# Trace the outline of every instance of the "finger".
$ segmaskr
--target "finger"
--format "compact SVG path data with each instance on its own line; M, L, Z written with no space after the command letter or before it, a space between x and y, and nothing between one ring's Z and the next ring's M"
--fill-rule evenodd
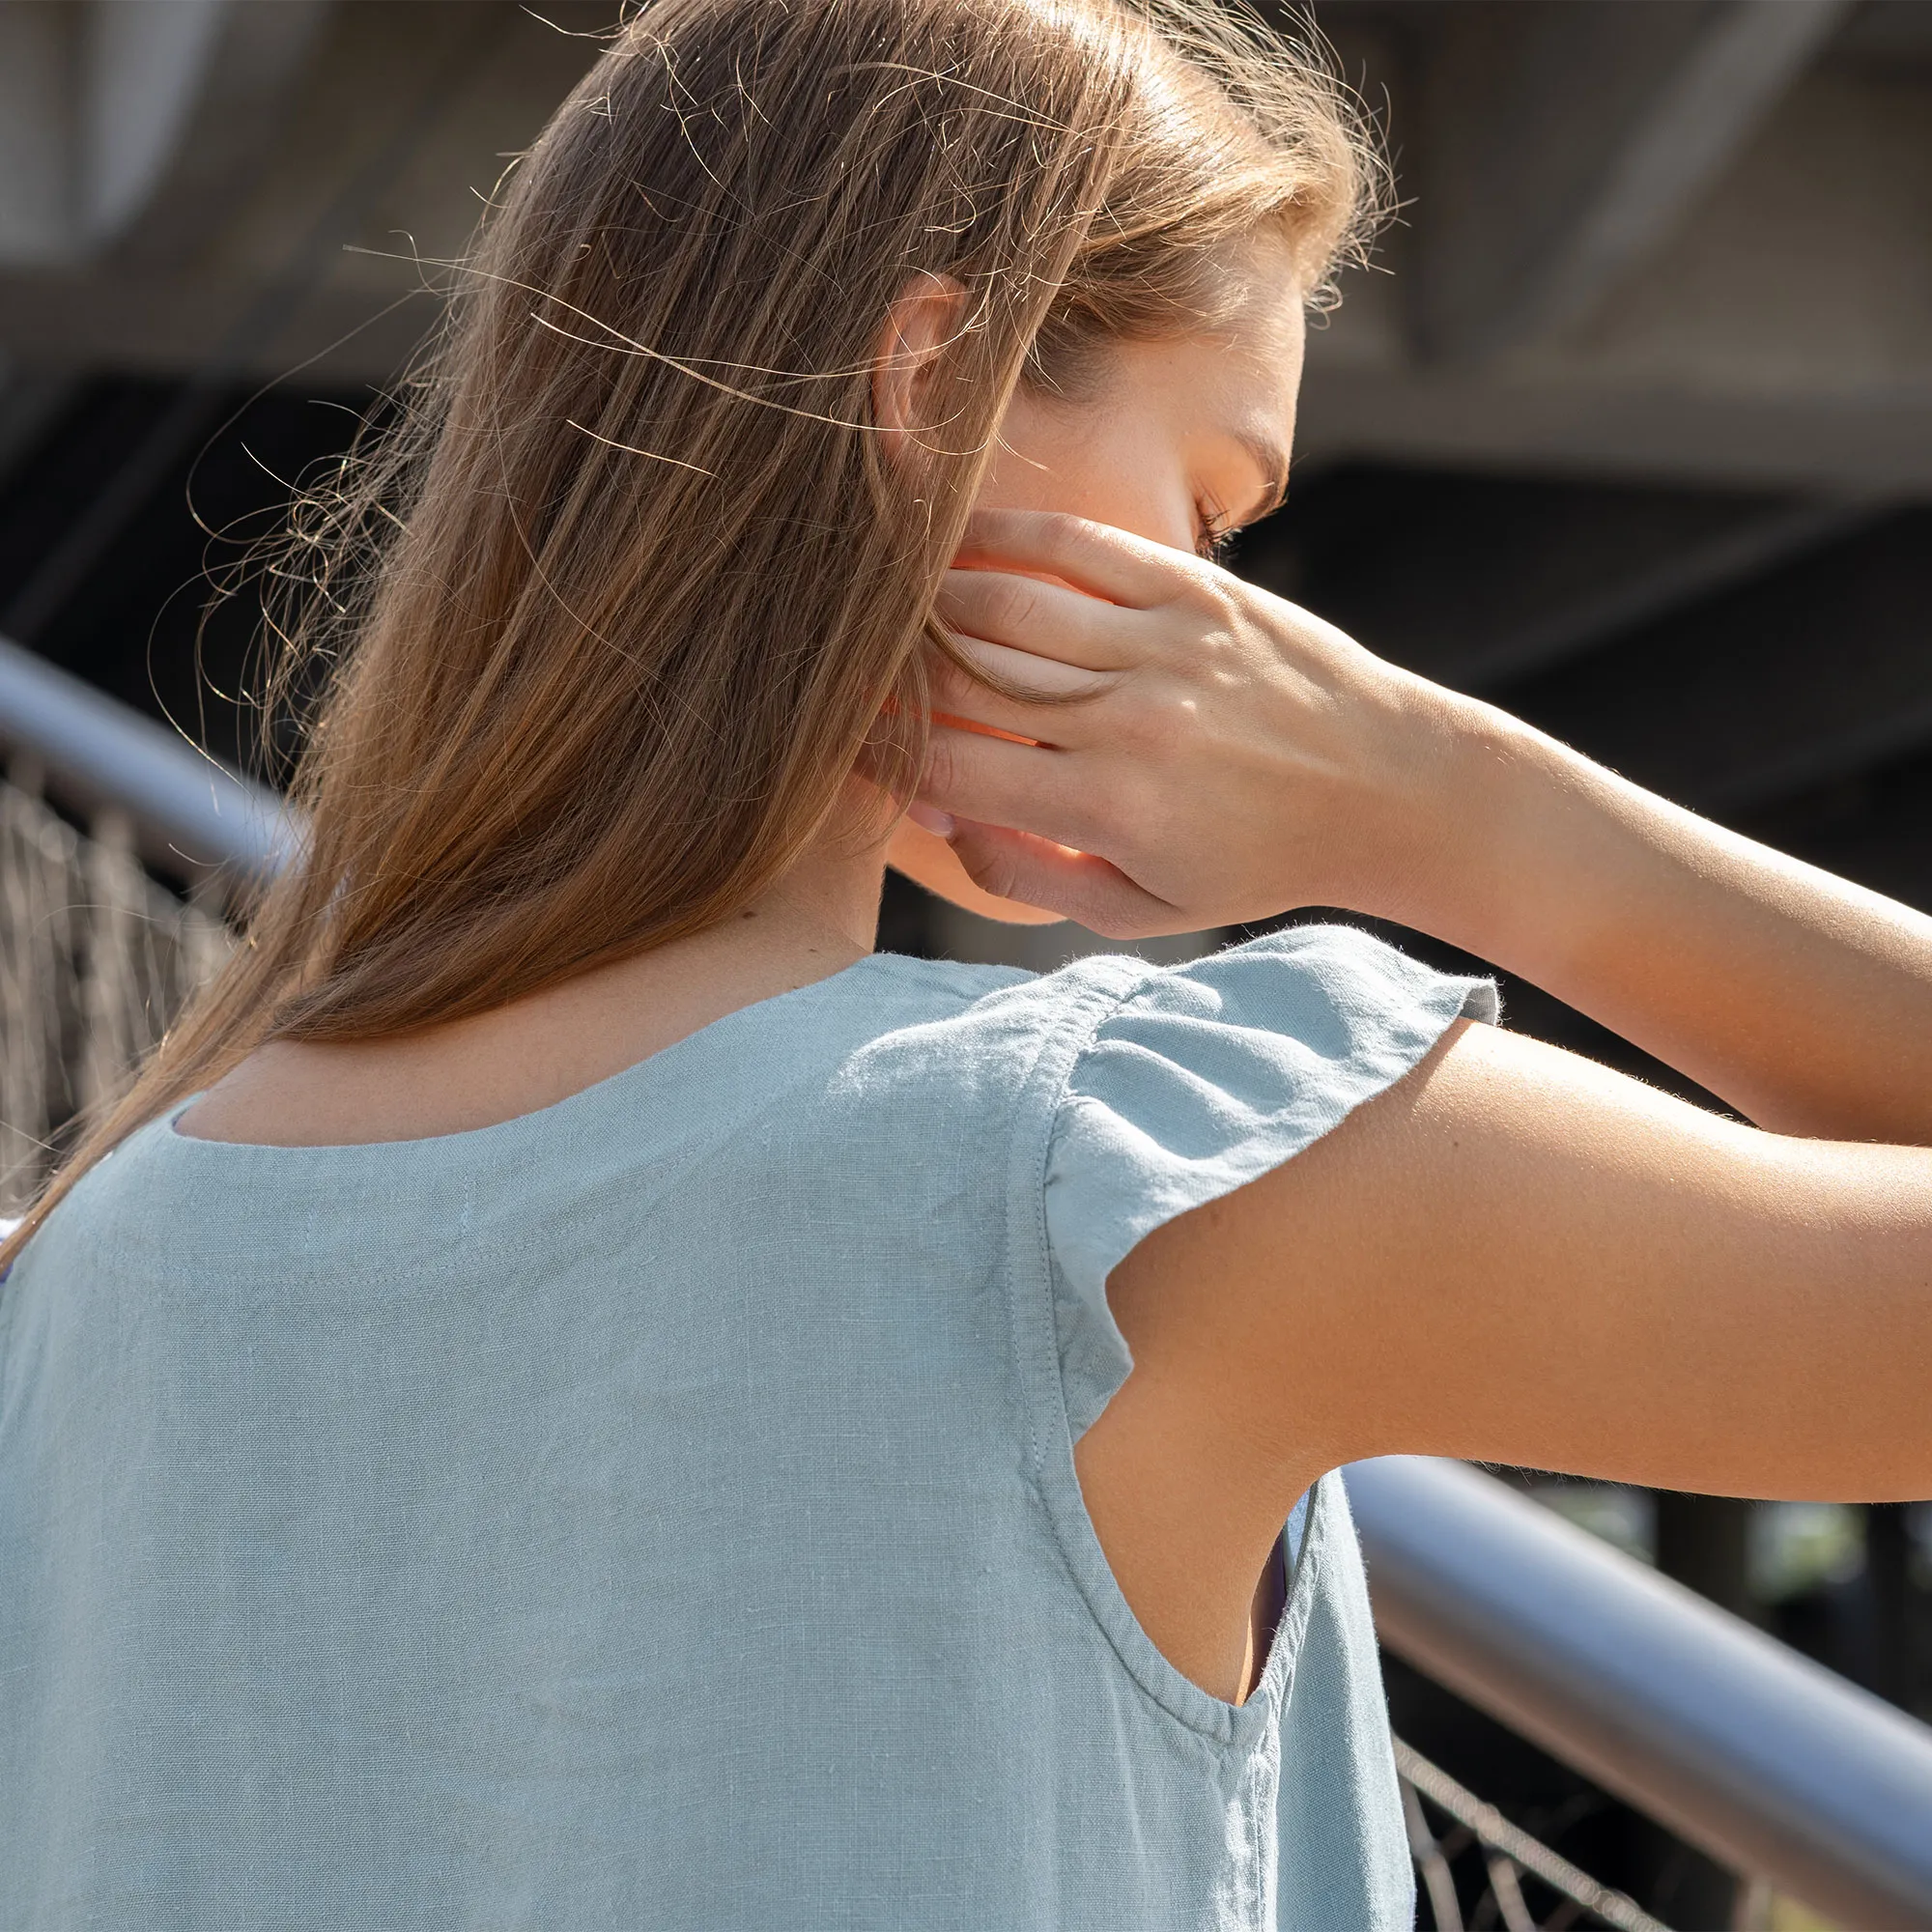
M1077 694L1069 694L1070 701L1015 699L971 676L935 653L928 671L933 717L942 724L961 720L1057 749L1089 748L1104 735L1106 720L1092 717L1093 705ZM1000 674L1008 668L997 663L988 667ZM1018 653L1001 653L1008 658L1019 657Z
M1013 701L1054 707L1100 696L1115 688L1118 675L1094 671L1055 659L968 636L955 635L952 640L961 659L970 667L1005 683ZM942 658L952 677L964 677L962 670Z
M1146 658L1151 640L1139 612L1038 579L990 568L953 568L945 573L935 602L935 614L949 630L1094 671L1128 668Z
M1003 825L1033 832L1061 843L1087 850L1101 840L1101 819L1090 785L1083 785L1074 753L1049 748L1022 745L935 722L930 733L928 763L917 795L923 804L961 818Z
M1108 526L1056 512L980 508L970 517L959 556L995 564L1003 562L1059 578L1075 588L1130 608L1151 609L1171 601L1198 579L1200 559Z
M1020 901L1065 917L1108 937L1123 939L1178 929L1184 922L1175 908L1148 893L1106 860L1049 840L995 825L960 821L950 843L972 882L997 898Z
M947 841L955 828L950 819L938 835L914 823L921 809L916 805L895 829L887 853L887 864L929 892L969 912L1006 923L1036 924L1056 923L1064 918L1062 914L992 895L974 883Z

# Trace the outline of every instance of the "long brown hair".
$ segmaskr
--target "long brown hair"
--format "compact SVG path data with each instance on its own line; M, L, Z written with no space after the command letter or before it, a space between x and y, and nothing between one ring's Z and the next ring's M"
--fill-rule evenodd
M95 1122L0 1256L7 1263L77 1177L141 1123L214 1081L265 1038L368 1039L459 1018L727 919L787 868L822 828L861 756L902 797L923 758L923 642L938 580L957 548L996 422L1018 383L1050 382L1094 343L1211 326L1231 246L1270 225L1292 239L1315 290L1374 199L1375 153L1321 58L1215 0L656 0L631 14L511 175L457 275L446 321L407 390L403 427L364 442L335 490L299 509L288 558L300 594L279 627L270 698L300 725L290 794L307 823L303 855L253 906L233 962L193 1001L123 1098ZM870 418L872 359L888 306L919 271L953 277L966 291L961 322L933 377L919 466L884 463Z

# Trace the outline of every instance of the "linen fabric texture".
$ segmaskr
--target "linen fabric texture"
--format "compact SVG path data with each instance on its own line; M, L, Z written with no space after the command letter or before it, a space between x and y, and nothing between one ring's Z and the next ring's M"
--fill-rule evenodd
M1437 974L1351 929L1303 926L1173 970L1099 956L1049 976L883 955L739 1012L551 1107L483 1129L403 1143L294 1149L196 1141L157 1117L84 1178L0 1287L0 1925L32 1928L913 1928L1118 1932L1124 1928L1407 1928L1413 1887L1360 1558L1338 1474L1312 1491L1282 1621L1257 1691L1237 1708L1192 1685L1153 1648L1116 1586L1080 1496L1072 1448L1131 1367L1103 1293L1108 1271L1148 1231L1288 1159L1417 1063L1457 1016L1494 1017L1492 987Z

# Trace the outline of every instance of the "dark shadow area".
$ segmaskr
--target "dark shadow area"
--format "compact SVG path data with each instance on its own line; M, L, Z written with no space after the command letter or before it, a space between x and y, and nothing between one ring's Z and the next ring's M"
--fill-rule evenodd
M32 636L15 639L149 716L172 722L230 764L254 767L257 725L242 694L251 688L263 611L257 583L249 582L231 598L213 594L284 529L293 494L305 477L325 475L348 445L371 394L313 395L294 386L235 391L214 420L223 424L146 494L71 594ZM0 622L47 554L126 465L174 403L179 384L113 375L80 384L65 406L0 474Z

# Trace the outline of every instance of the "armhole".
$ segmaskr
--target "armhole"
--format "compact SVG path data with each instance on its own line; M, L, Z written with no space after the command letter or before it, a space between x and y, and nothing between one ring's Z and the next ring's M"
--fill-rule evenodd
M1061 1557L1103 1638L1139 1690L1168 1719L1219 1747L1247 1748L1267 1733L1271 1712L1281 1708L1318 1565L1319 1492L1332 1479L1325 1476L1311 1490L1301 1537L1265 1666L1246 1702L1234 1706L1192 1682L1154 1644L1124 1597L1098 1538L1079 1485L1060 1355L1044 1184L1058 1107L1073 1066L1104 1020L1151 981L1155 971L1122 959L1133 975L1082 988L1064 1022L1049 1029L1023 1085L1010 1150L1006 1282L1014 1366L1020 1391L1028 1472L1047 1515Z
M1116 970L1074 991L1060 1024L1049 1027L1020 1091L1010 1150L1006 1276L1010 1331L1025 1430L1028 1472L1042 1501L1064 1561L1099 1631L1138 1688L1170 1719L1216 1746L1244 1751L1268 1734L1287 1698L1316 1595L1325 1586L1324 1546L1349 1518L1338 1470L1321 1476L1291 1514L1275 1550L1292 1552L1273 1641L1255 1688L1243 1704L1234 1705L1198 1686L1166 1658L1141 1625L1113 1574L1080 1489L1074 1456L1075 1431L1061 1352L1054 1261L1047 1219L1046 1180L1059 1111L1074 1067L1106 1021L1169 970L1119 957L1084 963ZM1436 988L1432 1010L1378 1094L1419 1063L1457 1018L1494 1019L1497 1011L1493 984L1456 980L1418 968ZM1291 1157L1297 1148L1255 1167L1255 1176Z

